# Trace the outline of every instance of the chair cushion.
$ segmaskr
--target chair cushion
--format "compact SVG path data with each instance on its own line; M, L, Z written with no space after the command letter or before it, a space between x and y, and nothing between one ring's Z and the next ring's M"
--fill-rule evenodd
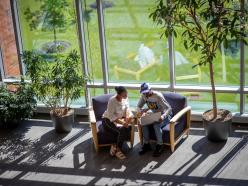
M109 100L114 94L105 94L100 96L94 97L92 99L92 104L96 119L96 121L98 121L102 119L102 116L106 109L107 109L107 105Z
M177 138L184 130L185 128L186 130L186 123L184 122L178 122L175 126L175 138ZM170 125L168 125L162 129L163 131L163 142L166 143L170 143L170 137L169 135L170 131L166 127ZM150 137L150 139L155 140L156 140L156 138L154 130L151 124L149 127Z
M171 106L172 108L173 115L177 114L178 112L187 106L187 101L186 97L183 96L179 94L170 92L168 92L163 94L165 98Z

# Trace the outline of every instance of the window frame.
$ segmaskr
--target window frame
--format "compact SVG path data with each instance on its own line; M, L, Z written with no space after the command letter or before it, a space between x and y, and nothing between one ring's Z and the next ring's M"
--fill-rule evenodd
M103 88L105 94L109 93L109 89L113 88L121 83L113 83L109 82L108 71L108 63L105 32L104 21L103 6L101 0L96 0L97 9L97 13L99 32L100 47L101 51L102 73L102 82L89 82L86 87L85 95L86 103L86 109L91 107L91 101L90 88ZM211 92L211 86L185 85L176 85L175 77L174 54L174 46L173 35L168 37L169 55L169 63L170 73L169 77L170 79L169 84L153 84L153 89L163 91L169 91L173 92L180 91L207 92ZM235 86L231 87L227 86L216 86L216 93L235 93L240 95L240 109L238 114L240 117L247 116L247 114L244 114L245 110L245 94L248 94L248 87L245 87L245 50L244 43L240 42L240 82L239 86ZM87 61L87 54L85 42L84 29L82 13L82 0L74 0L75 2L76 12L77 18L76 18L78 30L79 44L81 56L82 68L83 72L87 75L89 74L89 67ZM15 33L16 38L16 42L21 74L25 74L25 68L20 58L20 55L22 51L22 42L20 25L19 20L19 16L17 6L17 0L10 0ZM136 83L122 83L122 85L132 90L139 90L140 85ZM0 58L0 64L1 76L4 82L9 83L18 80L5 79L3 65ZM240 0L241 7L244 11L244 0ZM192 111L195 112L197 113L197 111Z

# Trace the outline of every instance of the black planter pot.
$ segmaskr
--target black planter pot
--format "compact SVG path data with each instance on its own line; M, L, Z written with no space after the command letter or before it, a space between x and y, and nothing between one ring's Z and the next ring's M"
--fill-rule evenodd
M52 110L50 113L51 118L54 126L57 133L68 133L72 130L72 126L74 122L74 109L73 111L72 109L68 111L67 115L61 116L57 116Z
M206 120L203 116L203 126L204 124L205 133L207 137L210 141L217 142L225 141L227 140L229 136L231 131L232 117L229 119L225 121L210 121ZM207 111L202 114L205 115L203 114L209 111ZM228 112L231 114L231 113L229 110Z

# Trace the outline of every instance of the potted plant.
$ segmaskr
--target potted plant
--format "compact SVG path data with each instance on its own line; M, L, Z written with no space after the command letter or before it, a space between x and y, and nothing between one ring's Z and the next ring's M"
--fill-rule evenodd
M23 77L20 82L15 83L11 85L3 84L0 87L0 123L1 127L7 128L11 128L16 126L19 124L21 120L29 118L32 116L33 112L36 107L36 101L34 95L33 89L32 88L29 84L25 83Z
M54 56L55 63L50 63L45 57L40 55L34 51L25 51L22 56L23 61L26 66L26 72L30 79L32 87L35 93L38 100L42 102L47 106L51 108L50 114L56 130L58 132L71 132L72 126L74 119L74 111L70 107L72 101L78 99L83 92L87 81L87 77L83 75L80 70L80 57L77 52L74 50L65 56L59 55Z
M232 115L230 111L223 109L217 109L216 93L214 77L214 60L218 49L221 44L228 45L228 40L233 39L238 42L240 41L246 44L248 43L245 39L247 32L247 10L241 8L240 1L232 0L166 0L168 1L159 0L154 10L150 15L154 22L161 26L164 30L162 34L167 37L174 35L176 38L179 33L182 35L184 47L191 50L200 51L201 55L198 65L209 65L209 70L212 93L212 100L213 108L203 113L203 121L208 138L215 141L224 140L228 138L230 128L232 120Z

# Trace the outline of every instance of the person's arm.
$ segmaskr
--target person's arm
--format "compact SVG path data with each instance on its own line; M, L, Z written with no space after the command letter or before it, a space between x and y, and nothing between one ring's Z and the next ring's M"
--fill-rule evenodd
M168 102L167 102L163 96L163 95L159 96L158 97L159 101L163 109L163 113L161 117L161 120L165 119L169 114L170 112L171 114L172 109Z
M145 104L146 103L144 98L145 97L141 96L138 102L137 107L137 112L141 112L143 110L141 110Z
M108 119L112 122L116 122L114 121L118 120L118 118L115 114L115 112L116 106L112 100L111 99L108 103L107 108L108 112L108 116L109 118Z

